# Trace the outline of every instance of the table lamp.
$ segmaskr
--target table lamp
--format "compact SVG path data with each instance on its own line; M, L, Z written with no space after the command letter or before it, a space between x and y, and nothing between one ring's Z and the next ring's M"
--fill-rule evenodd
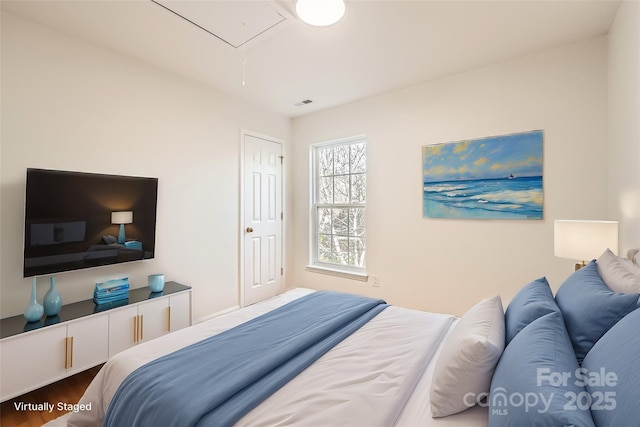
M618 221L567 220L556 220L554 223L554 255L558 257L583 261L575 266L576 271L580 268L586 265L586 261L599 257L607 248L617 255L618 248Z
M120 226L117 243L124 244L126 240L124 224L129 224L133 222L133 211L118 211L116 212L112 212L111 216L111 220L112 224L119 224Z

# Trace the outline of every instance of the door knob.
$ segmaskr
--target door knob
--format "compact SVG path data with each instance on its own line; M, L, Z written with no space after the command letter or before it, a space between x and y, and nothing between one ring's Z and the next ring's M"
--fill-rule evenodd
M252 233L254 231L252 227L247 227L246 230L247 233Z

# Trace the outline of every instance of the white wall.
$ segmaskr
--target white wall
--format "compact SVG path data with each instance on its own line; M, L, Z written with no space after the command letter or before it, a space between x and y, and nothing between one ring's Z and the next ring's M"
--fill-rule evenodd
M606 37L598 37L574 44L331 109L293 120L294 182L294 269L290 284L321 289L335 289L380 296L397 305L460 314L481 298L497 293L508 301L521 286L545 274L556 289L572 270L573 262L553 257L553 219L601 219L607 216L607 90ZM544 221L427 219L422 217L421 150L422 145L532 130L544 129ZM368 139L367 271L380 276L381 288L372 288L370 284L304 271L308 261L309 197L308 161L310 144L349 136L364 133Z
M609 91L608 106L609 128L608 132L609 154L609 204L611 217L620 221L620 247L622 256L630 248L640 248L640 1L626 1L621 4L608 36L608 87Z
M25 168L34 167L159 177L156 259L57 275L57 283L65 303L91 298L94 282L129 275L133 287L146 286L146 274L164 272L168 279L193 286L193 314L196 319L238 303L239 145L241 128L288 140L290 125L288 118L257 108L155 68L3 13L2 18L2 131L1 183L2 223L0 289L2 318L22 313L29 296L29 279L22 278L22 259ZM40 278L38 288L40 300L47 290L47 278Z

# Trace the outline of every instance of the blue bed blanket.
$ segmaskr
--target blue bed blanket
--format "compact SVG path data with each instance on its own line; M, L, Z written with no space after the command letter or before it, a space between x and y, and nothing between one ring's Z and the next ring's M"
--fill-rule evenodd
M329 291L320 291L305 296L241 325L150 362L131 373L122 383L114 396L106 414L104 427L137 426L174 426L178 427L199 426L230 426L320 357L387 307L386 303L381 300Z

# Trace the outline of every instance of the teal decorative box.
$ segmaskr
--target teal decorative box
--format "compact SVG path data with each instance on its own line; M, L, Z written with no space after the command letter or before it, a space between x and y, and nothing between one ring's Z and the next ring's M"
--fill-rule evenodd
M126 248L131 249L142 250L142 243L138 241L128 241L124 243L124 244Z

